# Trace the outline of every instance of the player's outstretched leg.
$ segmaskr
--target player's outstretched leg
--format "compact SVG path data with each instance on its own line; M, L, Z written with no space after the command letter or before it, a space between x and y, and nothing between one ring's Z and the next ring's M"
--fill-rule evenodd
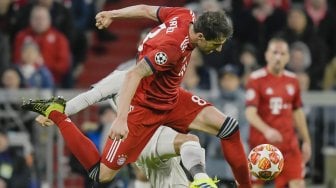
M24 102L21 108L25 110L36 112L45 116L50 119L56 124L60 131L64 139L66 144L69 149L76 157L84 167L88 171L91 178L98 182L99 180L99 172L100 156L98 151L94 144L80 131L77 127L64 113L66 102L63 98L59 97L54 97L48 100L31 100Z

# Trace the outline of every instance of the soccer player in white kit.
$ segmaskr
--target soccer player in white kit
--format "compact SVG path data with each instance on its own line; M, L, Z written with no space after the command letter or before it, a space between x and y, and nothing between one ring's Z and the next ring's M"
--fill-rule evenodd
M149 180L152 187L169 188L184 188L190 186L190 182L193 179L197 180L197 177L209 176L205 173L205 151L200 144L197 136L190 134L182 134L177 132L171 128L165 126L161 126L157 130L141 153L136 163ZM73 98L66 103L65 114L70 115L74 114L87 107L98 102L109 99L111 106L116 110L116 101L118 97L118 92L121 87L121 84L127 71L122 71L116 70L97 83L93 85L91 89ZM40 114L35 120L43 126L49 126L53 124L53 122ZM141 184L136 187L143 187L146 185L136 181L136 184ZM186 172L189 176L189 180L186 174ZM181 162L183 160L183 168Z

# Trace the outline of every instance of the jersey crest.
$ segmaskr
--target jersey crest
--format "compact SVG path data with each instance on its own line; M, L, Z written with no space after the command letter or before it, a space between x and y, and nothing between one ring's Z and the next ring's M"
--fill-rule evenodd
M291 84L287 84L286 87L287 93L291 96L293 96L295 93L295 89L293 85Z

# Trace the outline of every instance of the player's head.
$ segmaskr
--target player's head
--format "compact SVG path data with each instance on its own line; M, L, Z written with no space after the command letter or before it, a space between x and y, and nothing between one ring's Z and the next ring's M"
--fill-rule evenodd
M197 20L195 21L193 25L196 36L195 44L197 45L200 50L208 54L214 51L221 51L223 45L226 40L232 36L233 30L232 22L228 15L226 15L224 11L217 11L215 12L206 12L199 16Z
M265 51L265 56L267 64L267 69L271 72L275 74L277 74L281 73L284 69L286 65L289 61L289 50L288 43L283 39L278 37L274 37L268 42L268 46L266 52Z

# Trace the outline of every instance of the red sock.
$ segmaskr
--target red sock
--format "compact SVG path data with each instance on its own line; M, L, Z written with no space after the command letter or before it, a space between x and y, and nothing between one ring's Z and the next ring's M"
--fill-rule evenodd
M92 167L100 161L100 156L98 151L96 147L77 127L66 115L57 111L52 111L49 116L49 120L50 118L58 127L64 139L67 146L84 167L87 170L91 169Z
M238 131L226 139L222 139L221 142L222 150L224 154L226 160L227 160L231 167L235 178L240 185L238 186L241 188L250 188L251 186L251 182L247 159L242 143L240 139L240 132Z

